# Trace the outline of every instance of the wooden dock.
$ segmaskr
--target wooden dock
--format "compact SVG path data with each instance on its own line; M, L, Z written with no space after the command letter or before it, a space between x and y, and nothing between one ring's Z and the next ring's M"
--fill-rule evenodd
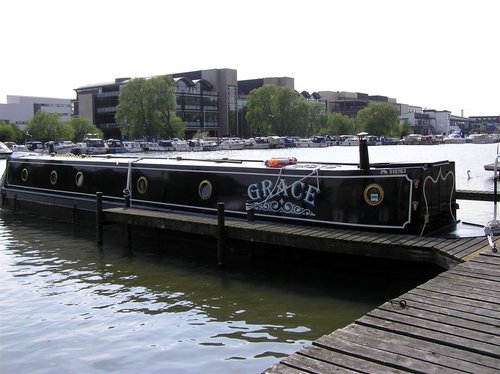
M500 373L500 255L487 251L421 285L398 298L387 302L346 327L320 338L307 347L285 358L263 373L274 374L353 372L376 373Z
M488 242L485 237L450 239L381 233L341 229L326 227L321 228L315 227L264 221L249 221L242 219L225 218L222 231L217 216L170 212L161 212L130 208L110 208L102 211L102 221L120 223L135 227L144 227L161 229L190 234L195 234L213 237L219 240L233 240L327 252L331 253L392 259L436 264L444 268L448 269L489 248ZM221 231L225 237L221 239Z

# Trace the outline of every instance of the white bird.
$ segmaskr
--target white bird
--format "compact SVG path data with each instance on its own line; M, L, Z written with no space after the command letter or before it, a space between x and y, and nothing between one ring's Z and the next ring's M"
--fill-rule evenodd
M470 180L471 179L470 170L467 170L468 180Z

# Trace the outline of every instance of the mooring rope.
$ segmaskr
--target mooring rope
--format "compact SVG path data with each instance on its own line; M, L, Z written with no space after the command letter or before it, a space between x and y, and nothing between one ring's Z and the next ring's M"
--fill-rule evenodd
M132 163L139 161L143 159L143 157L139 157L137 158L132 160L128 162L127 178L126 185L123 191L123 194L124 198L130 197L130 206L131 208L132 200L132 185L131 187L132 179Z

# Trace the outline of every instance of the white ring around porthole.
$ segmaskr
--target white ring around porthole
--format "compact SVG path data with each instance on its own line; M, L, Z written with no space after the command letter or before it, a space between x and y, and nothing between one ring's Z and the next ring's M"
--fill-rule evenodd
M58 175L56 171L54 170L52 170L50 174L50 182L53 186L54 185L56 184L58 179Z
M137 182L137 189L140 194L145 194L148 188L148 181L146 177L143 176L139 178Z
M200 198L204 200L208 200L211 197L213 189L212 186L211 182L207 180L204 180L200 182L198 189L199 194Z
M25 168L24 167L21 171L21 180L24 182L26 182L28 179L29 174L27 169Z
M83 172L80 171L76 173L75 179L75 183L78 187L82 187L84 183L84 176Z

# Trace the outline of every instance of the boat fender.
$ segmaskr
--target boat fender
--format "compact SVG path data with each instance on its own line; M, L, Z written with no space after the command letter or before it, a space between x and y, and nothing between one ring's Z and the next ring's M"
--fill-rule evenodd
M296 164L298 160L294 157L289 157L287 158L272 158L265 161L265 166L271 168L281 168L286 166Z

